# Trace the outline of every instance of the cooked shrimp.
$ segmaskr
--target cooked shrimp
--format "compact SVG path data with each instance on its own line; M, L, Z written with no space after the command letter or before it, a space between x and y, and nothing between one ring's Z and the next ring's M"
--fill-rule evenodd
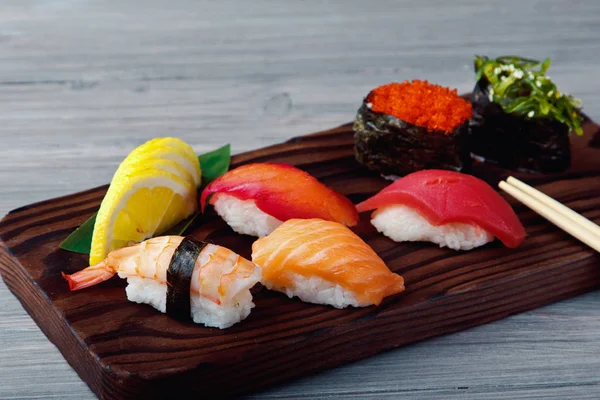
M111 278L118 273L120 278L137 277L155 280L162 284L166 284L166 272L174 252L184 238L180 236L163 236L150 239L135 245L115 250L109 253L106 259L100 263L70 275L62 273L63 277L69 282L70 291L79 290L95 285Z
M242 309L234 323L246 317L254 305L249 289L260 280L262 271L258 266L226 248L212 244L193 242L200 244L190 275L185 278L189 283L191 313L195 322L202 322L211 326L226 327L219 323L212 325L205 320L226 319L226 325L236 319L231 316L230 308ZM95 285L111 278L116 274L121 278L128 278L127 296L130 301L150 304L162 312L168 312L168 300L167 291L173 286L168 280L167 272L172 264L174 257L179 257L176 252L185 239L180 236L164 236L150 239L135 245L110 252L105 260L100 263L70 275L62 274L69 284L70 290L77 290ZM225 312L222 307L228 308Z

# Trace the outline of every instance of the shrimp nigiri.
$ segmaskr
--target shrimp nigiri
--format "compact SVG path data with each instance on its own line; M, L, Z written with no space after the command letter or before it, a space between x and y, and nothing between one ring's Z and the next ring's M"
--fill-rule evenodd
M63 273L63 277L67 280L71 290L77 290L98 284L111 278L116 274L121 278L126 278L128 283L126 290L127 297L130 301L148 304L160 311L174 317L188 319L209 326L224 329L246 318L254 306L250 290L261 278L261 268L228 249L220 246L197 241L191 238L178 236L163 236L150 239L135 245L111 251L104 261L70 275Z
M495 236L508 247L513 248L518 247L526 236L524 228L510 205L493 188L483 181L472 176L453 171L437 170L424 170L404 176L391 184L372 197L356 206L359 212L375 209L371 222L377 230L397 242L408 241L428 241L457 250L469 250L493 241Z
M360 307L380 304L384 297L404 291L404 279L399 275L391 272L380 257L363 240L342 224L318 219L291 219L284 223L268 236L257 240L252 247L252 260L263 268L262 284L269 288L285 293L290 297L296 296L307 302L332 305L337 308L343 308L349 306Z
M230 171L210 183L202 193L200 202L203 212L208 200L214 207L216 212L238 233L261 237L266 236L285 221L294 218L318 218L341 223L351 227L358 223L358 214L352 202L341 194L324 185L311 175L288 164L264 163L255 163L241 166Z

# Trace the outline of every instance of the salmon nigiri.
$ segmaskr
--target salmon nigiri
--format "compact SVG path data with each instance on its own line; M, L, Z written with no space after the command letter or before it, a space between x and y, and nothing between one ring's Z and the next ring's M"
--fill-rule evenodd
M485 182L472 176L453 171L439 170L424 170L407 175L391 184L372 197L356 206L359 212L376 209L372 216L371 222L378 231L396 241L428 241L457 250L468 250L485 244L497 238L510 248L518 247L526 236L524 228L513 210L503 197Z
M214 207L216 212L238 233L261 237L266 236L285 221L294 218L318 218L341 223L351 227L358 223L358 214L353 204L349 199L324 185L309 174L288 164L262 163L255 163L241 166L230 171L210 183L202 193L200 201L203 212L208 200Z
M404 291L404 279L399 275L391 272L380 257L359 237L348 228L338 223L319 219L290 219L277 228L268 236L257 240L252 247L252 260L263 268L262 284L269 288L285 293L290 297L296 296L307 302L332 305L337 308L343 308L349 306L360 307L380 304L384 297Z
M67 280L71 290L78 290L98 284L111 278L115 275L127 279L126 295L130 301L148 304L168 315L182 319L192 319L194 322L223 329L231 326L247 317L254 306L250 290L261 278L261 268L227 248L178 236L164 236L150 239L135 245L111 251L104 261L69 275L63 273L63 277Z

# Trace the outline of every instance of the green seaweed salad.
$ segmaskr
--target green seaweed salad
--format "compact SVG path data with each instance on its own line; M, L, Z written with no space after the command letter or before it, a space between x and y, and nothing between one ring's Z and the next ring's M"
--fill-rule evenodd
M580 112L581 101L569 95L559 92L556 86L546 74L550 64L550 59L546 58L543 62L514 56L504 56L493 59L483 56L475 56L475 68L477 82L484 77L488 84L487 90L490 100L500 105L506 113L520 115L528 119L541 118L550 118L568 126L570 132L574 131L578 136L583 134L582 126L583 118Z

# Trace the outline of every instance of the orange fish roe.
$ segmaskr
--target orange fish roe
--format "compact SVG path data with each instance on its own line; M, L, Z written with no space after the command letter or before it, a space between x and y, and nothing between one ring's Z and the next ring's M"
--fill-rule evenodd
M458 96L456 89L452 90L435 84L431 84L427 81L414 80L411 82L407 81L400 83L390 83L376 88L370 92L366 99L366 103L371 103L371 109L376 112L392 115L404 121L433 130L440 130L448 134L456 127L472 117L472 107L470 103Z

